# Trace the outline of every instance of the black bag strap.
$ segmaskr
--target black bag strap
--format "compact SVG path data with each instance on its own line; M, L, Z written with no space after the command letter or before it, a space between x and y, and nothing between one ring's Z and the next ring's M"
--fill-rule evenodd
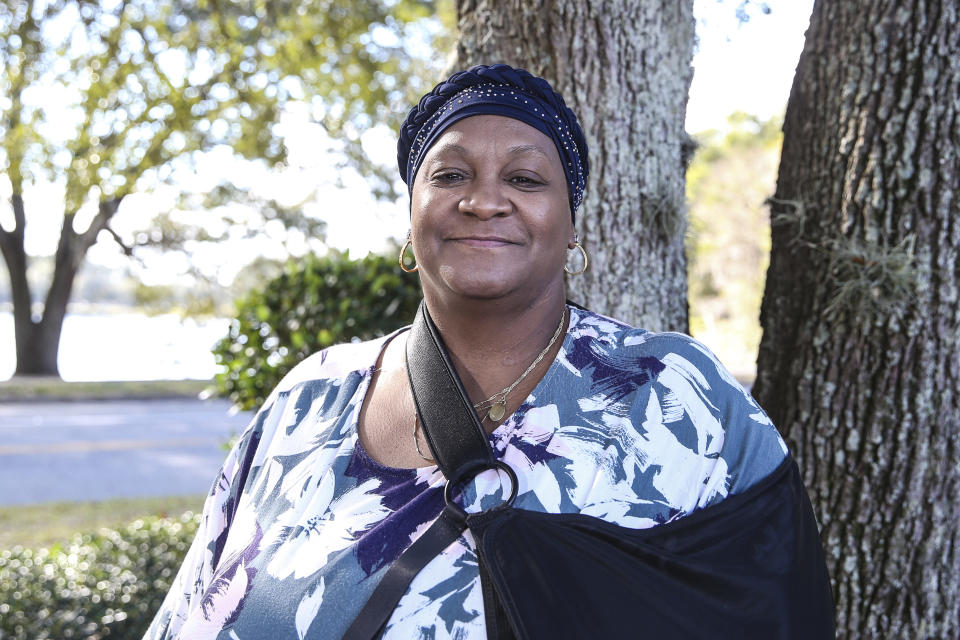
M450 491L453 486L473 473L483 469L503 466L495 458L484 430L458 376L437 328L430 317L425 302L422 302L411 327L406 344L407 370L419 419L438 466L449 482L444 498L449 502L437 519L389 568L344 636L342 640L370 640L380 635L394 610L417 573L459 537L466 528L466 514L450 500ZM517 483L514 476L514 496Z
M457 539L467 527L460 513L448 506L441 513L437 520L394 561L370 596L368 600L344 635L342 640L372 640L380 636L393 612L415 576L433 559Z
M487 436L462 384L441 336L428 311L424 300L419 308L408 335L406 346L407 370L417 413L428 443L440 470L449 482L456 483L474 472L495 466L496 461Z
M476 471L496 466L496 460L487 435L458 375L442 338L426 306L426 302L422 300L410 330L406 345L407 371L419 420L439 468L449 482L456 483ZM566 304L585 311L582 306L567 299Z

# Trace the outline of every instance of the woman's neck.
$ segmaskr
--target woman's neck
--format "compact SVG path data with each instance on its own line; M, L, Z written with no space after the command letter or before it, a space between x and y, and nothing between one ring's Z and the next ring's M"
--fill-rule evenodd
M564 291L561 287L558 292L552 292L533 300L518 304L509 300L459 300L451 303L438 296L424 295L431 315L441 334L470 398L475 402L485 399L512 384L531 364L548 345L562 318L566 326ZM542 362L516 390L516 396L532 388L543 375L559 350L563 340L559 339L547 350Z

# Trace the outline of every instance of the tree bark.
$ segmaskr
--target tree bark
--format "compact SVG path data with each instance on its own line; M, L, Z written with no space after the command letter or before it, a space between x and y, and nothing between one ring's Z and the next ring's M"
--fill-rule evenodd
M956 190L960 174L960 9L957 0L871 0L861 3L816 1L786 113L783 150L776 195L771 201L772 252L761 316L763 329L754 394L784 434L800 464L820 521L836 600L838 638L955 638L960 636L960 303L960 215Z
M569 280L570 297L592 309L652 330L688 330L685 241L685 169L690 147L684 124L694 38L693 0L659 0L644 2L589 0L459 0L459 37L454 67L501 62L521 67L550 81L580 118L590 149L591 176L577 222L582 243L591 256L588 272Z
M14 376L59 376L57 360L62 329L74 282L88 250L95 242L100 231L106 229L109 221L119 208L120 198L101 202L98 213L86 231L78 233L72 227L73 215L65 215L56 253L54 274L44 303L42 315L36 321L33 316L32 298L27 278L27 258L24 245L24 233L26 218L23 200L20 194L13 194L12 203L16 227L11 231L0 229L0 252L4 257L10 278L13 302L17 364Z
M27 257L24 244L25 216L24 203L21 194L13 194L11 201L15 226L10 232L0 228L0 249L7 267L10 282L13 306L15 340L18 369L20 364L28 360L28 355L25 351L27 345L31 343L36 324L32 318L32 296L27 276Z

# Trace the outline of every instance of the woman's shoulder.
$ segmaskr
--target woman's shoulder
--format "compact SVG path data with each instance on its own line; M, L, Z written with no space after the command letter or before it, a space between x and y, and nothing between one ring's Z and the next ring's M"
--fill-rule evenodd
M366 341L356 340L346 343L336 344L310 355L292 368L281 380L264 403L263 407L269 407L281 396L289 395L292 391L306 387L318 387L340 386L343 381L353 376L365 376L375 365L385 343L392 337L406 329L406 326L388 335Z
M294 444L308 438L309 446L317 445L317 425L322 423L327 430L329 417L345 414L360 401L362 386L375 366L384 343L401 329L393 334L375 339L334 345L307 357L290 370L275 387L255 415L238 441L238 446L256 450L255 464L259 464L266 451L276 444L275 439L283 440L282 446L289 449L299 445Z
M568 356L591 382L591 390L618 390L612 397L621 396L628 389L636 389L630 395L635 427L642 431L664 428L695 452L722 460L726 469L723 494L741 492L761 479L778 466L787 454L786 446L770 419L744 387L703 343L684 333L647 331L592 312L579 310L572 352Z
M636 366L639 362L653 368L658 373L665 370L675 371L695 379L703 386L733 387L743 392L740 384L706 345L686 333L670 331L656 332L632 326L624 322L587 310L577 309L572 331L574 346L607 356L617 356L614 361L626 366Z

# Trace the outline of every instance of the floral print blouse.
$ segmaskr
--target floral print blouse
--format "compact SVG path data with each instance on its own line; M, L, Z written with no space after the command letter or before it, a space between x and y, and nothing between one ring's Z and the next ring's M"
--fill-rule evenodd
M357 419L376 362L387 338L332 347L303 361L277 387L229 455L205 503L200 530L146 639L340 639L390 564L431 524L443 507L444 479L435 466L416 469L389 468L370 458L357 439ZM786 446L764 412L704 346L683 334L649 332L570 306L571 321L559 353L541 381L516 412L489 435L494 452L520 476L516 508L555 513L582 513L630 528L645 528L675 520L747 489L775 469L786 456ZM385 639L446 638L461 640L485 638L483 604L474 543L468 531L417 575L386 627ZM500 502L500 477L488 471L468 484L462 495L468 512Z

